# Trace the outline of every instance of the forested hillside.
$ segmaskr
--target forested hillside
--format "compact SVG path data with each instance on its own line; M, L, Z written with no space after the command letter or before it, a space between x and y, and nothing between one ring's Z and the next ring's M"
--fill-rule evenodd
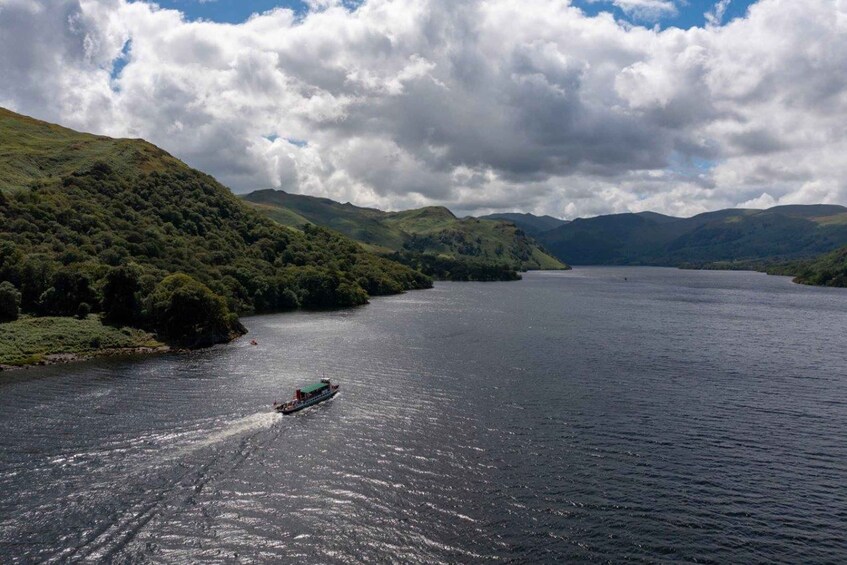
M431 280L417 271L365 252L358 244L318 226L295 232L252 210L211 177L189 167L153 145L140 140L119 140L79 133L0 109L0 282L0 322L23 314L85 317L89 312L102 313L106 321L156 330L160 337L184 345L202 345L226 339L243 331L235 315L303 308L329 308L364 304L369 296L431 286Z
M398 212L389 212L339 203L328 199L289 194L283 191L261 190L242 197L269 217L285 225L301 228L304 220L308 223L334 229L362 243L369 249L414 267L438 278L454 280L511 280L519 277L516 271L536 269L563 269L567 266L548 254L531 238L509 221L471 218L458 218L445 207L429 207Z

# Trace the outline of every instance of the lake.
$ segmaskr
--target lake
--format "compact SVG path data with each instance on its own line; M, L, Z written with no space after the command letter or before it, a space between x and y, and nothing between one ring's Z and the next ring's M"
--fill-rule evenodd
M368 306L344 311L247 317L248 336L233 343L193 353L102 360L0 374L0 548L4 562L107 560L170 563L184 561L414 562L545 561L847 562L847 290L801 287L784 278L753 273L600 267L527 274L523 281L506 283L437 283L435 289L376 299ZM272 413L271 402L289 397L296 387L325 376L342 385L334 400L289 417Z

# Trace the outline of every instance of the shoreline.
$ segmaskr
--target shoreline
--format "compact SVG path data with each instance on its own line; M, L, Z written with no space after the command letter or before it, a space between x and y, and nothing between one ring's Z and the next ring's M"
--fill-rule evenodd
M184 347L168 345L157 341L153 335L142 330L132 329L141 334L148 344L144 345L133 345L122 347L108 347L88 349L77 351L34 352L21 362L14 364L0 362L0 375L7 373L18 373L31 369L82 362L98 358L126 356L143 356L157 354L186 352L209 349L218 345L223 345L232 343L243 337L247 332L231 335L229 339L197 347ZM72 317L28 317L18 320L33 322L56 320L76 324L80 321ZM273 315L284 314L289 312L273 312L259 315ZM100 323L96 315L91 315L88 320L96 319ZM349 308L333 308L332 310L344 310Z
M151 333L137 328L105 324L99 315L92 314L84 318L47 316L43 317L25 316L13 321L0 324L0 370L5 371L21 368L69 363L98 357L128 354L144 354L171 350L168 344L161 342Z
M81 362L103 357L112 357L136 355L148 355L182 351L167 345L159 346L145 346L118 348L110 348L74 353L51 353L43 354L38 360L31 363L16 365L0 364L0 373L19 371L48 366Z

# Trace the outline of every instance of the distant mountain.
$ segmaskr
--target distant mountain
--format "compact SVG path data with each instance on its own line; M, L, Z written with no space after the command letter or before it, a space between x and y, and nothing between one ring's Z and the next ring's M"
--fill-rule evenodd
M664 215L659 213L649 211L645 211L634 214L640 217L660 223L666 223L673 222L679 219L675 217L671 216Z
M556 269L567 268L564 264L548 254L511 222L472 218L458 218L445 207L428 207L398 212L388 212L339 203L328 199L287 193L279 190L260 190L241 197L269 217L284 225L300 227L306 222L336 230L362 243L369 249L424 269L441 278L476 278L471 271L478 271L485 280L494 276L490 266L505 265L509 270ZM513 278L513 275L501 270L503 278ZM433 262L433 257L440 258L440 262ZM423 263L420 256L428 256Z
M429 278L407 267L363 251L358 244L334 232L316 227L301 232L286 228L257 213L211 177L188 166L144 140L117 139L81 133L0 109L0 304L0 323L15 319L20 314L86 317L89 312L100 313L109 321L157 331L161 338L183 345L202 345L229 338L243 331L235 314L286 310L299 307L324 308L363 304L369 295L394 293L432 285Z
M562 260L574 264L667 265L707 265L714 262L748 262L778 259L787 260L813 257L847 244L847 208L835 205L776 206L768 210L730 209L702 214L689 218L676 218L653 213L621 214L579 219L536 236L546 249Z
M542 216L526 213L496 213L480 217L480 219L488 219L503 220L511 222L521 229L527 234L534 237L542 233L556 228L570 222L547 215Z

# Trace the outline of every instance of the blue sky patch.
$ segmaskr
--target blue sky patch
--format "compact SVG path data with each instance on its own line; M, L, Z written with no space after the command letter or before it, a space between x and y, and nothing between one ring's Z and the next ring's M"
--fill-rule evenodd
M116 82L120 77L121 73L129 61L132 44L132 40L130 39L125 42L122 48L121 53L116 59L112 61L112 67L110 72L110 76L112 83L112 88L116 91L120 90Z
M182 12L191 21L201 19L229 23L240 23L246 20L253 14L265 12L278 7L289 8L299 15L305 14L308 9L307 5L300 0L158 0L157 4L164 8L176 9ZM573 0L573 4L581 8L589 15L595 15L602 12L610 12L617 18L648 26L656 24L663 28L672 27L688 28L705 25L706 21L704 14L713 9L717 0L675 0L677 14L667 14L656 21L636 20L614 4L614 0ZM728 22L735 18L744 16L748 8L756 0L732 0L727 7L723 23Z
M305 13L308 9L305 3L299 0L213 0L209 1L191 0L160 0L155 3L164 8L180 10L189 20L197 20L201 19L224 23L240 23L245 21L253 14L266 12L278 7L289 8L300 14Z
M285 139L289 144L294 145L301 148L308 146L308 141L294 138L285 138Z
M282 138L276 134L271 134L263 136L263 137L272 143L279 139L282 139L289 144L302 148L308 146L308 141L295 138L287 137Z
M681 176L695 178L708 173L718 165L719 161L715 159L711 159L700 157L695 157L682 154L678 151L674 151L671 156L669 165L667 169Z
M706 23L705 13L713 10L717 0L675 0L676 14L668 13L656 21L636 19L627 14L611 0L574 0L573 4L579 7L589 15L595 15L605 11L611 13L618 19L625 20L650 27L656 23L661 28L675 27L686 29L693 27L703 27ZM722 23L727 23L733 19L744 16L749 6L754 4L756 0L731 0L726 9Z

